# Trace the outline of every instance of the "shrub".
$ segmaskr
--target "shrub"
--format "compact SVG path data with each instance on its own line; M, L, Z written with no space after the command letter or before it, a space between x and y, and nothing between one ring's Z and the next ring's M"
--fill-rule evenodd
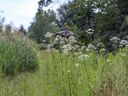
M13 35L9 34L11 35L4 35L0 36L0 70L3 76L4 74L5 76L9 75L13 76L19 73L27 71L30 72L35 71L38 67L38 51L35 46L36 44L30 40L25 37L17 36L18 35Z

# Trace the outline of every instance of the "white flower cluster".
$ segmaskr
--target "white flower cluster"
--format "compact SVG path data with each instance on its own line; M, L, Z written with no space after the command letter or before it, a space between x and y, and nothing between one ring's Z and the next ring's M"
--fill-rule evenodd
M58 42L63 41L63 38L59 35L58 34L55 38L55 42Z
M62 50L63 48L63 53L67 54L68 56L69 50L70 52L72 50L72 46L69 44L65 45L63 45Z
M45 50L49 53L53 52L52 51L52 45L50 44L47 46L47 50Z
M77 43L77 42L74 36L70 36L68 40L69 40L70 43Z
M103 43L99 43L98 42L97 47L104 48L104 44Z
M86 31L88 35L90 35L94 33L94 29L89 29Z
M53 33L49 32L48 31L45 35L46 38L49 38L53 36Z
M90 57L86 54L82 54L77 58L80 60L86 60Z
M115 42L113 43L117 43L120 39L117 37L115 36L111 38L110 41Z
M56 44L60 44L61 45L65 44L65 38L63 38L59 35L58 34L55 38L54 43Z
M72 35L68 37L63 36L60 34L61 35L56 35L54 39L54 41L52 37L52 41L49 43L53 43L49 45L48 46L47 50L48 52L52 51L53 48L59 50L59 51L64 53L67 54L70 52L76 51L75 52L79 51L80 52L84 52L84 53L91 50L95 50L97 48L92 44L88 44L87 48L86 46L80 46L82 47L79 46L77 41L75 37L73 36L75 35ZM45 35L46 38L51 38L53 35L53 33L47 32ZM86 31L88 34L91 34L95 31L93 29L89 29Z
M86 46L82 46L81 49L81 51L85 52L87 47Z
M60 45L61 50L66 54L68 54L68 52L77 50L79 47L76 43L77 43L77 42L74 36L70 36L67 38L68 37L63 37L59 35L58 34L55 38L54 44L58 44L59 47Z
M119 46L120 47L124 47L128 46L128 41L126 40L121 40Z
M89 49L95 50L96 48L93 44L89 44L88 46L88 50Z
M117 44L118 47L122 48L126 47L124 48L128 48L128 39L127 41L128 37L127 35L124 40L120 40L118 37L114 37L110 39L113 43L114 44ZM116 45L114 45L114 46L115 46Z

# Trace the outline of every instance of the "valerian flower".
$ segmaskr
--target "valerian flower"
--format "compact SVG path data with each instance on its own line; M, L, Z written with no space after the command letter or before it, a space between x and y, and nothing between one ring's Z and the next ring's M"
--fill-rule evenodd
M47 47L47 50L46 51L50 53L52 52L52 45L50 43Z
M64 39L59 35L58 34L55 38L55 41L62 41Z
M86 46L82 46L81 49L81 51L86 51L87 46L86 48Z
M65 45L62 46L63 52L64 54L69 55L67 54L71 51L73 47L69 44Z
M85 32L88 32L86 33L90 35L94 33L94 29L90 29L92 28L89 29Z
M124 47L127 48L128 48L128 44Z
M99 47L103 48L104 46L104 44L103 43L99 43L98 42L97 47Z
M86 60L90 57L86 54L83 54L79 56L78 59L81 60Z
M95 50L96 48L93 44L89 44L88 47L88 49L92 49Z
M128 41L126 40L121 40L119 46L120 47L125 47L128 43Z
M49 38L53 36L53 33L49 32L48 31L45 35L46 38Z
M117 37L115 36L111 38L110 41L115 42L113 43L117 43L120 39Z
M77 42L74 36L70 36L68 40L69 40L70 43L76 43Z
M104 52L108 51L104 48L100 49L100 52Z

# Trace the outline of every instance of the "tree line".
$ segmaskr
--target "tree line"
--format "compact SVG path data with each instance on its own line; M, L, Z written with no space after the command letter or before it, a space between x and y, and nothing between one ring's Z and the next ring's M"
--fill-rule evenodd
M128 6L128 1L126 0L68 0L68 3L63 4L58 8L56 12L50 9L48 10L44 10L44 8L52 3L59 1L57 0L40 0L38 3L38 7L37 12L33 21L29 27L28 29L27 36L34 39L35 40L39 43L43 43L41 42L46 39L44 35L48 32L53 32L51 33L57 32L62 30L67 29L74 32L75 33L78 40L81 45L86 45L90 43L91 43L95 44L100 42L104 43L105 47L109 49L109 48L111 45L110 39L115 36L116 36L122 39L126 37L128 34L128 9L127 4ZM88 30L92 28L93 32L88 34ZM2 25L0 21L0 30Z

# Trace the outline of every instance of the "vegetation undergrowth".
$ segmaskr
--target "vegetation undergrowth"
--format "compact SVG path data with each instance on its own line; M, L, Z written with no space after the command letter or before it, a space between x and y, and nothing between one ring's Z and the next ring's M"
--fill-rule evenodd
M44 71L45 75L43 75L44 77L46 89L48 91L47 96L53 96L48 94L54 94L54 96L127 96L127 90L128 86L127 85L128 75L127 71L128 63L127 61L128 57L128 51L127 49L123 49L125 50L122 50L115 55L114 55L110 53L108 55L104 55L100 54L100 55L95 52L89 52L88 55L81 55L78 53L74 53L69 55L59 54L56 53L49 56L48 54L48 58L49 57L44 66Z
M110 53L106 55L102 54L98 54L95 52L88 52L88 55L84 55L80 53L69 53L68 55L62 54L58 52L48 53L44 51L41 51L42 64L40 63L39 67L40 67L38 71L33 74L27 73L21 74L15 77L14 80L8 82L8 81L1 78L0 79L0 91L1 96L17 96L17 94L19 94L18 96L127 96L128 92L127 90L128 88L127 82L128 80L128 74L127 69L128 65L127 63L128 55L128 51L127 49L123 49L118 52L118 53L114 55Z
M0 39L0 75L5 76L11 76L11 77L18 74L22 72L26 72L26 71L30 72L35 71L38 67L38 62L39 64L38 57L38 51L35 46L37 45L35 44L34 43L34 42L30 40L25 37L22 37L17 35L7 34L9 35L5 34L1 34Z

